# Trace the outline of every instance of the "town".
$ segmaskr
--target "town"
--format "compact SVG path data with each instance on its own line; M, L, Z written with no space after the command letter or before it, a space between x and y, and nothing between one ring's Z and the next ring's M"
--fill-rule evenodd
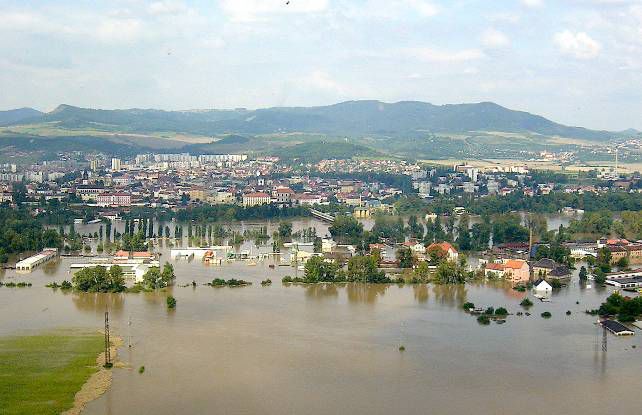
M621 174L616 167L578 175L532 170L525 165L499 164L484 168L461 163L449 167L394 159L328 159L314 164L285 162L271 156L251 157L246 154L189 155L191 154L141 154L125 159L94 154L27 166L3 165L0 177L4 205L29 209L31 215L59 233L58 246L42 246L44 251L14 264L17 270L29 271L55 257L52 253L90 257L90 261L70 264L73 272L93 267L119 265L131 281L141 284L147 271L160 265L153 246L163 239L173 246L172 257L195 256L210 264L239 259L254 262L265 258L303 270L309 258L322 258L338 267L325 280L354 280L355 276L334 275L342 266L349 270L351 257L376 258L375 267L390 278L372 274L372 281L426 282L438 279L460 282L472 277L505 280L517 287L532 286L546 294L568 281L577 262L587 261L590 273L583 266L582 277L634 291L642 286L642 269L631 268L642 263L640 215L627 211L616 218L610 212L642 210L642 182L639 174ZM275 220L284 226L270 236L264 229L251 235L238 235L225 226L236 220ZM328 234L317 234L316 227L292 233L292 218L311 216L328 227ZM238 249L245 238L257 240L256 252ZM551 229L546 222L551 214L564 218L558 229ZM98 230L78 235L73 226L90 224ZM3 248L4 262L10 252ZM183 226L189 228L184 241ZM307 281L297 276L293 281Z

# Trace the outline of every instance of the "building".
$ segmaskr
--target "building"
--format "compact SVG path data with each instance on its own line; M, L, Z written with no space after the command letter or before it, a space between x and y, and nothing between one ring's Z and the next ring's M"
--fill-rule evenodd
M274 194L275 198L277 204L284 205L288 205L292 203L293 197L295 193L293 190L287 187L280 187L275 190Z
M111 161L111 170L117 172L121 170L121 159L119 158L112 158Z
M636 333L621 323L613 320L603 320L601 323L602 326L609 331L617 336L629 335L633 335Z
M195 200L204 201L206 200L204 188L200 186L192 186L189 190L189 192L190 200L195 201Z
M235 197L233 193L228 191L217 191L207 196L207 202L211 204L231 204L235 202Z
M515 284L528 282L530 278L530 268L526 260L515 259L508 259L501 262L487 263L485 269L485 274L487 277L494 274L500 277L510 281Z
M548 293L552 292L552 287L548 282L543 279L539 279L541 280L536 281L534 285L534 291L542 293Z
M97 203L101 206L131 206L131 195L127 193L118 192L116 193L105 193L97 195L96 198Z
M629 261L629 264L642 264L642 244L627 244L625 245L607 245L607 249L611 252L611 263L616 263L625 258Z
M637 270L626 271L611 273L607 274L605 283L614 286L618 288L642 288L642 269L635 269Z
M354 209L353 216L356 218L366 218L370 217L370 211L368 208L362 207L357 207Z
M243 194L243 206L248 207L262 205L271 203L271 197L269 194L261 192L257 192L253 193Z
M296 195L296 200L300 203L298 204L311 206L317 204L321 204L323 199L322 200L322 196L318 195L310 194L301 194L297 196Z
M20 261L16 263L16 270L19 271L31 272L35 268L41 265L46 263L54 258L58 255L58 250L55 248L47 248L39 253Z
M543 258L532 264L533 274L537 277L545 278L549 276L555 278L563 278L569 276L570 272L566 266L559 264L553 260L548 258Z
M81 198L84 201L93 200L97 200L97 196L101 194L107 192L103 185L78 185L75 192L77 196Z
M13 194L8 192L1 192L0 195L0 203L4 203L7 202L12 203L13 201Z
M429 253L434 250L439 249L445 253L447 259L451 261L456 261L458 258L458 252L450 243L446 242L442 242L440 243L433 243L427 247L427 252Z

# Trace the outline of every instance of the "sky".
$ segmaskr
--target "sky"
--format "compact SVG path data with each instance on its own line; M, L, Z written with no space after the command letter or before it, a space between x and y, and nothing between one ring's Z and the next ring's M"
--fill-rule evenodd
M134 108L187 109L325 105L349 100L372 99L389 102L416 100L440 104L491 101L509 108L531 112L565 124L608 130L642 129L642 0L289 0L184 0L0 0L0 110L27 106L48 111L62 103L91 108Z

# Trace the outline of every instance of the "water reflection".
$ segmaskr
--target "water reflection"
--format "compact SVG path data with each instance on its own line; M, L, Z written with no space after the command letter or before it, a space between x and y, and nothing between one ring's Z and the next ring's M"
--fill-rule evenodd
M337 298L339 293L337 284L313 284L306 286L305 291L305 296L312 299L321 300L329 298Z
M74 304L79 311L88 312L99 314L107 310L117 316L121 315L123 310L126 294L120 294L112 293L108 294L102 293L72 293L72 300Z
M413 295L416 301L421 304L421 303L425 303L428 301L429 297L429 292L428 285L426 284L417 284L412 286L413 291Z
M362 303L371 304L375 304L378 298L384 295L389 287L387 284L366 284L352 283L346 285L346 290L348 302L352 304L358 304Z
M60 268L62 261L59 259L48 262L42 267L44 275L53 276L57 274L61 271ZM72 277L70 276L69 280Z
M433 285L433 291L437 303L443 305L451 307L461 307L466 300L467 296L467 289L465 285L461 284L450 284L446 285Z

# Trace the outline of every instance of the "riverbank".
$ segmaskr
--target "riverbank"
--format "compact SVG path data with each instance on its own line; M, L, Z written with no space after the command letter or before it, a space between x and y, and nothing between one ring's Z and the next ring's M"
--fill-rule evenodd
M106 391L111 382L111 372L102 368L103 336L99 333L92 333L73 331L55 331L36 335L14 336L0 338L0 398L3 414L59 414L65 411L69 414L78 414L89 401L96 398ZM112 354L121 340L113 339Z
M112 369L107 369L103 367L105 360L105 354L103 350L96 359L95 364L98 371L91 375L83 385L81 389L75 394L72 408L62 413L62 415L79 415L88 403L98 398L108 390L112 382ZM113 367L125 367L125 365L117 359L117 349L123 344L123 340L119 337L111 335L110 340L110 355L113 362Z

